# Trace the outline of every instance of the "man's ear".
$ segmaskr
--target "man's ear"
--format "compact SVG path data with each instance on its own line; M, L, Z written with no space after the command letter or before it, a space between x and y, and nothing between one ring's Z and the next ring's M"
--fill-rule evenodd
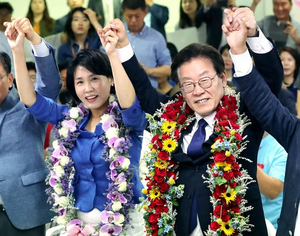
M9 73L8 76L9 84L9 88L12 88L12 86L14 78L12 73Z
M227 86L227 76L226 71L223 71L221 74L222 84L224 88Z

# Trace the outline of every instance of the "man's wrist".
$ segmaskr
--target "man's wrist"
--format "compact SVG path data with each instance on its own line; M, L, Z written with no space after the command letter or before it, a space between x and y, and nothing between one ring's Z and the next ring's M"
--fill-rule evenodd
M256 25L255 29L251 29L251 31L249 31L247 37L259 37L260 29L257 25Z

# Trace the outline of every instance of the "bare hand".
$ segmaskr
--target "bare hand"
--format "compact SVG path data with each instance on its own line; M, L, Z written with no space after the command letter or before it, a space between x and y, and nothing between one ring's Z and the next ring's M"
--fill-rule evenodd
M18 17L20 18L12 18L12 22L5 22L4 24L5 26L10 23L13 25L17 24L25 35L26 38L34 45L40 44L41 42L41 38L34 30L28 18L22 17Z
M104 48L108 56L112 55L115 51L116 46L118 41L118 38L116 33L114 30L106 28L107 29L99 29L98 32L99 37Z
M246 44L247 32L247 28L245 23L242 19L238 18L237 17L237 22L239 25L235 30L231 30L231 32L225 25L225 24L222 25L222 29L226 36L227 41L233 54L237 54L236 55L244 53L247 49ZM229 21L228 20L228 19L224 19L224 21ZM226 22L227 25L228 22Z
M14 22L5 22L6 29L5 34L7 38L9 44L13 52L16 52L20 50L24 50L24 42L25 34L23 30L21 28L19 24L13 21Z
M224 12L227 16L228 21L227 22L225 26L231 31L235 30L239 27L239 23L237 22L237 18L241 18L246 25L247 29L247 36L250 37L254 36L256 33L256 22L255 17L253 11L249 8L248 7L240 8L235 7L231 10L229 9L225 9Z
M118 37L118 42L116 46L116 48L122 48L128 45L129 43L129 41L127 37L125 28L123 22L119 19L116 19L109 21L108 27L107 25L104 29L104 31L107 27L113 29L116 33Z

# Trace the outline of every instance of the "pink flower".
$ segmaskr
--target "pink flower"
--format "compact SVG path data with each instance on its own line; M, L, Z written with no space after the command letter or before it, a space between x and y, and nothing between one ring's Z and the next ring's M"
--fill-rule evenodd
M73 132L77 129L76 126L76 121L73 119L69 120L66 120L62 121L62 127L69 129L72 133Z

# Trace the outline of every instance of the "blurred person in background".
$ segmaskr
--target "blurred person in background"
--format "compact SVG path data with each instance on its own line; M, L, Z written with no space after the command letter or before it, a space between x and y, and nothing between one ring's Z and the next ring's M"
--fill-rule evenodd
M30 3L28 11L26 16L30 21L36 33L40 35L41 37L45 37L52 34L53 32L55 21L54 19L50 17L48 9L46 0L31 0Z

